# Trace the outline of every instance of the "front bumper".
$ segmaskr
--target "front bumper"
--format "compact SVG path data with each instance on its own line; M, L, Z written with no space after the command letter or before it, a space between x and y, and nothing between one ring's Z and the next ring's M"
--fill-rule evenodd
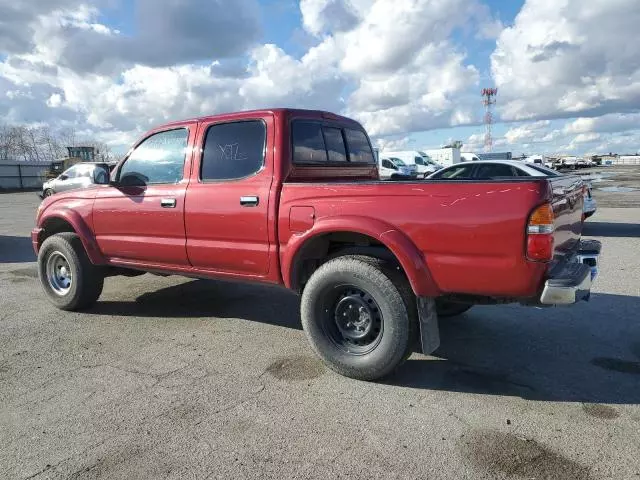
M602 243L594 240L582 240L575 255L569 261L561 262L552 268L546 281L540 299L540 303L546 305L570 305L582 300L589 300L592 283L598 275L598 261Z

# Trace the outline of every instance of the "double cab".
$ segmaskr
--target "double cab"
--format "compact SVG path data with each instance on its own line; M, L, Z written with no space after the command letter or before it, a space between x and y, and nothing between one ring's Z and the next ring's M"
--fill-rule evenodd
M100 297L105 276L152 273L283 285L301 294L301 323L312 347L330 368L349 377L371 380L388 375L416 350L431 354L439 345L438 318L464 313L475 304L519 303L529 305L571 304L588 297L596 274L600 243L581 240L583 184L578 176L522 177L451 180L380 181L370 140L362 126L352 119L322 111L271 109L210 116L165 124L144 135L101 184L46 197L39 207L31 241L38 256L39 277L49 300L63 310L89 309Z

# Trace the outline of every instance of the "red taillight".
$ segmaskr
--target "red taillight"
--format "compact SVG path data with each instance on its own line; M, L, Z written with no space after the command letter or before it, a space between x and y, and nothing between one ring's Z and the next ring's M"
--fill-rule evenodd
M553 210L550 204L543 204L535 209L530 215L527 227L527 258L534 261L549 261L553 258L554 242L553 234L555 227L554 223L555 217Z

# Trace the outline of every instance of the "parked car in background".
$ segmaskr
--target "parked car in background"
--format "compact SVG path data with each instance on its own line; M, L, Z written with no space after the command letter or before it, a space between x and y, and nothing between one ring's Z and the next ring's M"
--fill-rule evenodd
M534 155L524 158L523 162L525 163L532 164L541 165L545 165L545 161L543 156L541 155Z
M544 166L538 164L513 161L481 161L470 164L458 164L441 170L429 176L428 179L433 180L484 180L499 179L511 177L568 177L566 175ZM584 182L583 187L583 217L587 218L591 216L595 213L597 206L595 198L592 197L590 184Z
M116 165L111 165L107 163L94 163L82 162L74 165L66 170L57 177L43 183L42 191L40 196L44 198L60 192L81 188L85 188L93 184L103 184L108 181L111 169Z
M583 158L581 158L577 160L575 164L576 166L576 168L585 168L589 167L589 163Z
M479 161L480 159L475 153L465 152L461 152L460 155L462 161Z
M381 153L384 158L394 158L399 159L406 165L411 166L411 165L415 166L417 177L424 178L430 174L444 167L443 166L434 161L431 157L424 152L418 151L397 151L395 152L385 151Z
M416 165L408 165L401 159L394 157L381 157L379 161L378 171L381 180L412 179L417 177Z

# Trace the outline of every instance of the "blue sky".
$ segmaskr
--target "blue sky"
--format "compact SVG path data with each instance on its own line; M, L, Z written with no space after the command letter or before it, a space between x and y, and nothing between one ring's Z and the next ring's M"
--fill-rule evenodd
M499 87L494 126L495 150L532 153L562 153L581 154L638 150L640 142L640 34L640 3L635 0L590 0L588 10L580 0L266 0L43 0L22 2L0 0L0 93L0 115L6 123L50 125L75 129L80 135L104 141L117 150L126 149L130 141L152 125L176 118L256 107L285 106L328 109L359 119L379 146L433 148L457 138L471 151L483 149L481 87Z

